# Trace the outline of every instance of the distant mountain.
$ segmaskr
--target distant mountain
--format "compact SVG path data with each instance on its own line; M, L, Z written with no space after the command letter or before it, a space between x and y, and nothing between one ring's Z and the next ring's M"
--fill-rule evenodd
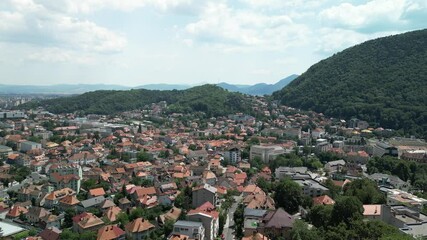
M307 71L281 90L273 94L273 98L279 100L284 104L294 107L313 110L330 116L348 119L354 117L370 122L373 126L377 125L398 130L403 134L422 136L427 139L427 29L371 40L347 49L332 56L310 67Z
M238 92L251 95L269 95L276 91L280 90L281 89L287 85L293 80L299 76L294 74L287 77L274 84L259 83L254 85L234 85L226 83L222 83L216 84L219 86L227 90L234 92Z
M29 109L39 107L43 107L47 110L54 113L69 113L73 112L103 114L110 114L124 111L128 111L142 108L146 105L162 101L166 101L168 105L168 111L182 113L204 112L208 116L222 116L237 112L249 113L250 109L250 98L238 93L230 92L214 85L204 85L182 90L167 90L163 91L157 90L135 89L122 91L110 90L103 90L85 93L80 95L64 97L54 99L35 101L29 102L18 106L19 109Z
M68 84L46 85L8 85L0 84L0 93L7 94L80 94L86 92L98 90L123 90L130 89L130 87L123 86L119 85L97 84Z
M145 85L138 86L133 88L138 89L156 90L183 90L188 89L192 87L191 85L177 84L147 84Z

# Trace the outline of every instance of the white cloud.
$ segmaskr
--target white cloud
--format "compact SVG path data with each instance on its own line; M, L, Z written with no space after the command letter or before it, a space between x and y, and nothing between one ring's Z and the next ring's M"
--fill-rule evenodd
M191 7L195 4L193 0L34 0L42 5L53 10L71 13L90 13L104 9L110 9L124 11L130 11L138 8L150 6L156 8L157 10L166 11L178 9L182 7Z
M57 48L42 48L28 54L24 61L31 61L51 63L70 63L87 64L91 64L95 63L95 58L92 56L79 54L73 51L70 51Z
M307 32L307 27L303 25L294 23L289 16L280 14L272 15L263 14L250 9L234 9L230 7L225 3L208 3L196 22L188 24L185 29L190 38L197 42L218 47L227 51L234 50L245 50L249 49L268 50L283 50L288 47L298 45L302 43Z
M393 29L401 29L407 27L407 22L402 19L402 15L404 15L408 8L412 8L414 5L412 1L404 0L371 0L363 4L357 5L350 3L343 3L321 11L320 16L322 23L327 26L343 28L344 29L353 29L362 32L372 33L375 32L387 31Z
M6 5L6 11L0 11L0 31L1 29L0 41L15 44L14 48L22 48L22 44L34 46L36 53L28 55L28 59L34 60L38 59L44 62L54 60L61 62L70 61L74 58L74 62L83 63L89 63L88 59L80 56L94 53L101 54L122 52L126 44L125 37L100 26L93 22L81 19L56 12L33 0L10 0L2 3Z

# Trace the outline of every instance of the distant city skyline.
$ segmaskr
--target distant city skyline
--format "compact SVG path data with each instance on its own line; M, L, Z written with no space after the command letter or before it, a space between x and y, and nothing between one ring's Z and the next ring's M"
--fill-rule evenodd
M226 82L232 84L274 83L292 74L302 74L314 63L348 47L374 38L427 28L427 1L417 0L359 0L347 1L323 0L141 0L1 0L0 5L0 84L40 85L63 84L114 84L128 86L135 86L158 83L194 85L204 83L215 83Z

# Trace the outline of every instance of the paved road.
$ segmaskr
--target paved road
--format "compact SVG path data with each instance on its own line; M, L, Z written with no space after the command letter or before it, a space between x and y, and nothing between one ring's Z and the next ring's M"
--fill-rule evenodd
M236 210L238 206L238 205L242 199L241 195L237 197L234 197L235 201L232 205L229 210L224 228L223 235L224 235L226 240L231 240L235 239L234 232L234 231L231 227L235 226L234 225L233 215Z

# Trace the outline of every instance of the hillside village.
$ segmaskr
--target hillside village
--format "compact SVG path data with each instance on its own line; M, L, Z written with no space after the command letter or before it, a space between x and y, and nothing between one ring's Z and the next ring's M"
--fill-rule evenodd
M256 117L237 112L227 116L207 118L203 113L165 113L169 103L164 101L147 105L142 109L111 115L54 114L40 108L27 111L0 111L0 236L6 239L50 240L65 239L133 240L148 239L186 240L243 239L319 239L321 234L325 239L352 239L351 234L363 237L364 231L378 234L376 239L387 236L391 239L411 239L415 237L427 237L427 144L424 140L398 136L394 130L370 126L368 122L358 119L332 119L311 111L303 111L268 101L263 97L254 97L252 110L258 113Z

